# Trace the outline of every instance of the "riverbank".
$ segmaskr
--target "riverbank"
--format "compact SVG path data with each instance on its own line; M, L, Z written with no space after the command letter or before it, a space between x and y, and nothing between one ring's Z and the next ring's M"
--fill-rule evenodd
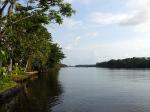
M35 72L26 72L22 74L13 74L10 78L11 80L10 81L6 81L6 82L1 84L0 87L0 101L1 101L17 93L21 88L20 83L24 82L31 78L33 77L31 76L34 76L38 74L38 71L33 71Z
M17 83L13 82L10 84L9 83L7 87L5 86L0 92L0 101L4 101L6 99L14 95L19 92L20 89L21 91L21 85L20 87ZM4 85L6 85L5 83Z
M8 90L17 86L17 85L18 84L13 81L9 82L7 82L0 85L0 93L4 92Z
M18 83L24 82L25 81L29 79L34 75L37 75L38 73L38 71L34 71L32 72L26 72L22 74L16 75L17 74L12 75L12 80Z
M149 89L150 85L150 70L127 70L123 69L123 70L118 69L114 70L105 68L96 68L62 68L58 71L52 71L49 73L41 73L39 77L36 81L30 81L26 84L24 84L24 88L14 96L4 101L0 106L0 112L23 112L21 111L28 112L47 112L52 110L52 112L82 112L83 110L87 112L145 112L149 112L150 108L150 93Z

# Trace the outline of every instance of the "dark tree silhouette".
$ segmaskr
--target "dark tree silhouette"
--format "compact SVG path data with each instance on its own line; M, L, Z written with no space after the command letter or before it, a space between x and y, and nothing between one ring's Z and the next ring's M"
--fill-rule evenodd
M132 58L128 58L124 59L112 60L114 59L105 62L97 63L96 65L97 67L101 67L116 68L150 68L150 58L143 58L145 57L141 58L134 57Z

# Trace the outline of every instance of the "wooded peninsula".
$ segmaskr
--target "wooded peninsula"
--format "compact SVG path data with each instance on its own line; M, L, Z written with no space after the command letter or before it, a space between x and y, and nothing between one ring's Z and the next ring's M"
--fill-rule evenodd
M94 65L76 65L76 67L95 67L110 68L150 68L150 58L148 57L143 57L141 58L135 57L131 58L121 59L114 60L116 59L114 59L107 61L103 62L99 62Z
M71 4L66 2L63 0L2 0L0 3L0 93L5 91L17 85L15 80L25 79L29 77L30 73L44 72L51 68L57 68L60 64L60 62L65 56L59 44L54 42L51 32L48 29L47 25L51 26L55 24L59 24L59 25L63 23L63 18L72 16L76 12L72 8Z

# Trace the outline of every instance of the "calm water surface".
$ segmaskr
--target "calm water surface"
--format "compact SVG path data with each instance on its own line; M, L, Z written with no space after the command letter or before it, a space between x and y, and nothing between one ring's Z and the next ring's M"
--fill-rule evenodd
M0 104L0 112L150 112L150 70L117 70L97 68L63 68L58 72L52 72L48 74L43 74L37 79L33 81L30 81L26 84L24 84L24 89L16 96L10 99L4 103Z

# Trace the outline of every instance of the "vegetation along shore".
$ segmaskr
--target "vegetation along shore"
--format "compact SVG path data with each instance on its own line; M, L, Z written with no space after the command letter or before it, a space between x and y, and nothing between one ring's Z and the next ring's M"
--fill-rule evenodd
M143 57L141 58L135 57L131 58L121 59L114 60L116 59L114 59L107 61L103 62L99 62L94 65L76 65L76 67L95 67L110 68L150 68L150 58L148 57Z
M42 72L47 71L51 68L59 67L61 60L66 57L63 52L61 47L57 43L53 42L52 34L47 30L47 25L58 24L63 24L63 17L70 17L75 12L72 8L70 3L68 3L63 0L27 0L23 3L22 0L3 0L0 4L0 94L5 92L17 87L19 82L21 82L29 78L34 74L38 72Z

